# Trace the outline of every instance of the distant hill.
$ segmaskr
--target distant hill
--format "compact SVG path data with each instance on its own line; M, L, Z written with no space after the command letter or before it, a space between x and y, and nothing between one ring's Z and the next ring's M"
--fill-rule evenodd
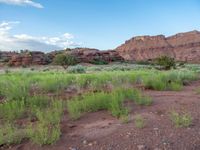
M192 32L179 33L175 35L168 37L163 36L165 35L149 36L142 36L134 37L115 49L125 60L139 61L143 61L151 59L153 59L162 55L166 55L174 58L178 61L185 61L195 63L200 63L200 32L198 31L190 31Z
M182 61L192 63L200 63L200 31L190 31L192 32L179 33L175 35L168 37L163 36L165 35L149 36L140 36L134 37L127 41L125 43L113 50L101 51L97 49L84 48L66 49L67 50L54 51L49 53L45 53L38 51L32 51L34 52L29 51L22 53L10 52L6 52L0 51L0 63L7 64L9 63L11 66L34 65L45 65L50 64L55 56L60 53L67 53L76 57L80 63L82 62L89 63L99 61L111 62L116 61L145 61L154 59L161 56L166 55L175 58L176 61Z

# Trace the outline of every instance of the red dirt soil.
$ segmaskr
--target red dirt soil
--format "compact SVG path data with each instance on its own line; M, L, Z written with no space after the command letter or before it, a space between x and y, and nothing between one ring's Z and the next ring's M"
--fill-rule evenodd
M130 103L129 107L131 108L130 121L128 124L123 124L117 119L113 117L106 111L102 111L86 114L76 121L71 121L66 112L63 118L61 125L62 131L62 135L59 141L55 145L41 147L30 142L26 141L19 145L9 148L12 150L200 150L200 95L197 94L195 90L200 86L200 81L196 81L185 87L182 91L175 92L171 91L157 91L145 90L144 94L151 96L153 100L153 104L150 106L137 106ZM173 110L180 112L187 112L191 114L193 118L193 122L191 126L187 128L176 128L172 123L169 117L169 113ZM137 113L141 115L145 118L145 127L141 129L136 128L134 124L134 117Z

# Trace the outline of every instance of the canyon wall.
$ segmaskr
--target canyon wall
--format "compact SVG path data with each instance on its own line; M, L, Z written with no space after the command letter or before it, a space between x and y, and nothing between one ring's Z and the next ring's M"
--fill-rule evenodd
M163 35L153 36L141 36L135 37L127 41L123 44L115 49L125 60L138 61L144 61L153 59L164 55L169 56L175 58L175 60L180 61L184 61L192 63L200 63L200 32L196 31L192 31L190 32L180 33L173 36L167 37Z

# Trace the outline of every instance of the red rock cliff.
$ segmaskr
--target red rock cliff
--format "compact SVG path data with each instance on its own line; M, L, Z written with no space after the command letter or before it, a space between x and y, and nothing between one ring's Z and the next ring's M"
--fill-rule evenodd
M166 37L162 35L154 36L143 36L135 37L127 41L122 45L116 48L116 51L126 60L139 61L143 61L151 59L153 59L160 56L165 55L172 57L173 57L178 61L185 61L195 63L200 63L200 32L196 31L190 31L192 32L180 33L173 36L167 37Z

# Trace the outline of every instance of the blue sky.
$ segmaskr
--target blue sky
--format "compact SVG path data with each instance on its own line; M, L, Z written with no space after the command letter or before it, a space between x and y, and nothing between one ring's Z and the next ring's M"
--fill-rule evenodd
M103 49L113 49L132 37L142 35L152 35L163 34L167 36L180 32L184 32L194 30L200 30L200 0L118 0L27 0L17 0L0 0L0 50L11 50L22 49L43 50L45 51L67 47L77 47L75 46Z

